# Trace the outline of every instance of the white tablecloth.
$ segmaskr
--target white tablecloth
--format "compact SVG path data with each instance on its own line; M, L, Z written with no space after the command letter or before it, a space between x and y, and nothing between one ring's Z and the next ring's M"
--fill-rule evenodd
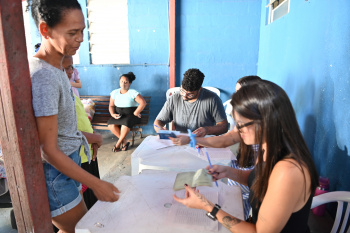
M202 231L192 224L187 224L183 225L169 221L169 206L175 205L172 195L175 193L172 188L177 172L146 171L141 174L136 176L124 176L119 178L115 184L122 192L119 201L112 203L102 202L98 201L78 223L76 229L76 233L112 233L116 232L125 233L180 233L185 233L212 232L214 231ZM200 191L210 190L218 193L218 202L222 209L236 217L243 219L243 210L241 192L239 187L235 186L228 186L219 181L219 189L215 185L212 187L199 187ZM218 232L230 232L218 223ZM205 211L201 210L195 210L197 211L211 222L212 220L205 216Z
M202 150L199 157L197 150L192 148L187 145L183 146L170 146L159 149L155 149L162 142L171 142L167 140L160 140L158 136L149 136L143 140L143 141L133 153L131 156L132 176L141 173L143 169L161 170L182 172L187 171L195 171L199 169L204 168L209 165L207 158ZM231 152L229 148L207 148L212 164L220 164L230 166L232 160L236 159L235 155Z

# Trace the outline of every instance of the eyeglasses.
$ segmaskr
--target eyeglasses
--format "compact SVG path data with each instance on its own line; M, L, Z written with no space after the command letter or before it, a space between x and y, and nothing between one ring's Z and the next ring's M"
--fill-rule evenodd
M182 87L180 90L180 94L184 96L187 96L189 98L193 98L197 95L198 91L195 92L197 93L190 93L186 92Z
M73 70L75 68L71 65L65 68L66 71Z
M241 132L241 129L245 127L249 126L255 123L254 119L253 121L248 122L240 125L237 123L235 123L235 125L238 131Z

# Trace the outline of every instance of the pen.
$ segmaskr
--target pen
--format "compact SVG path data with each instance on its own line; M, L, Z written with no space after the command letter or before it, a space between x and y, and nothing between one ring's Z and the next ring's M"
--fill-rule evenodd
M213 167L211 163L209 155L206 149L207 148L203 148L207 157L210 167L211 169ZM218 187L218 184L216 180L215 182L217 187Z
M154 127L156 127L160 129L161 129L158 125L154 124Z

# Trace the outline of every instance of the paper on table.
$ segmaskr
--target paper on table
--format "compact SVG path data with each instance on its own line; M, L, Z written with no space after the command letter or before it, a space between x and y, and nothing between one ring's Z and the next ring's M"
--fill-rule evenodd
M232 152L229 147L225 147L227 148L206 148L206 149L209 154L211 159L220 159L230 157L232 159L236 159L234 154ZM204 154L203 156L205 156Z
M149 142L149 146L156 150L168 147L175 146L172 142L171 140L164 140L157 138L153 140L152 141L150 144Z
M212 160L224 160L228 159L232 160L236 160L236 157L232 152L229 147L225 147L227 148L206 148L207 151L209 155ZM197 149L194 149L190 147L187 147L186 150L191 152L193 154L198 156L198 154ZM203 150L201 150L200 157L202 159L207 160L207 158Z
M92 232L101 233L110 233L116 232L142 232L137 230L141 225L147 229L148 229L149 219L143 218L145 213L156 216L158 210L155 210L154 198L150 198L150 191L144 192L145 183L143 187L137 187L142 179L135 183L133 177L121 176L114 185L120 187L127 187L122 192L120 198L117 202L109 203L111 202L98 202L98 205L94 205L87 214L90 220L88 224L91 226ZM173 197L168 192L169 200ZM155 232L152 228L153 224L149 232ZM159 191L165 190L163 188ZM168 187L169 190L172 187Z
M205 169L200 169L195 172L182 172L177 174L174 184L173 188L175 191L178 190L184 189L184 184L188 184L190 187L207 186L212 186L212 176L208 174L207 170Z
M204 210L194 209L189 208L179 203L174 200L170 209L168 213L167 220L171 222L171 224L185 226L189 228L193 228L199 231L199 232L204 231L218 231L218 222L210 220L206 215L206 213ZM200 191L205 197L213 203L218 203L218 192L206 190L207 191ZM176 195L181 198L183 198L185 194L184 190L176 192Z

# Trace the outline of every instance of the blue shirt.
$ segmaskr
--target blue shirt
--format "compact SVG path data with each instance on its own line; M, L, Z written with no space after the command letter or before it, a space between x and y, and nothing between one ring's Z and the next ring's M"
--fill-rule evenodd
M114 101L115 106L120 107L118 108L136 107L138 106L138 104L135 100L136 96L140 93L133 89L129 89L125 94L121 94L120 92L121 88L114 90L110 93L111 98L115 100Z

